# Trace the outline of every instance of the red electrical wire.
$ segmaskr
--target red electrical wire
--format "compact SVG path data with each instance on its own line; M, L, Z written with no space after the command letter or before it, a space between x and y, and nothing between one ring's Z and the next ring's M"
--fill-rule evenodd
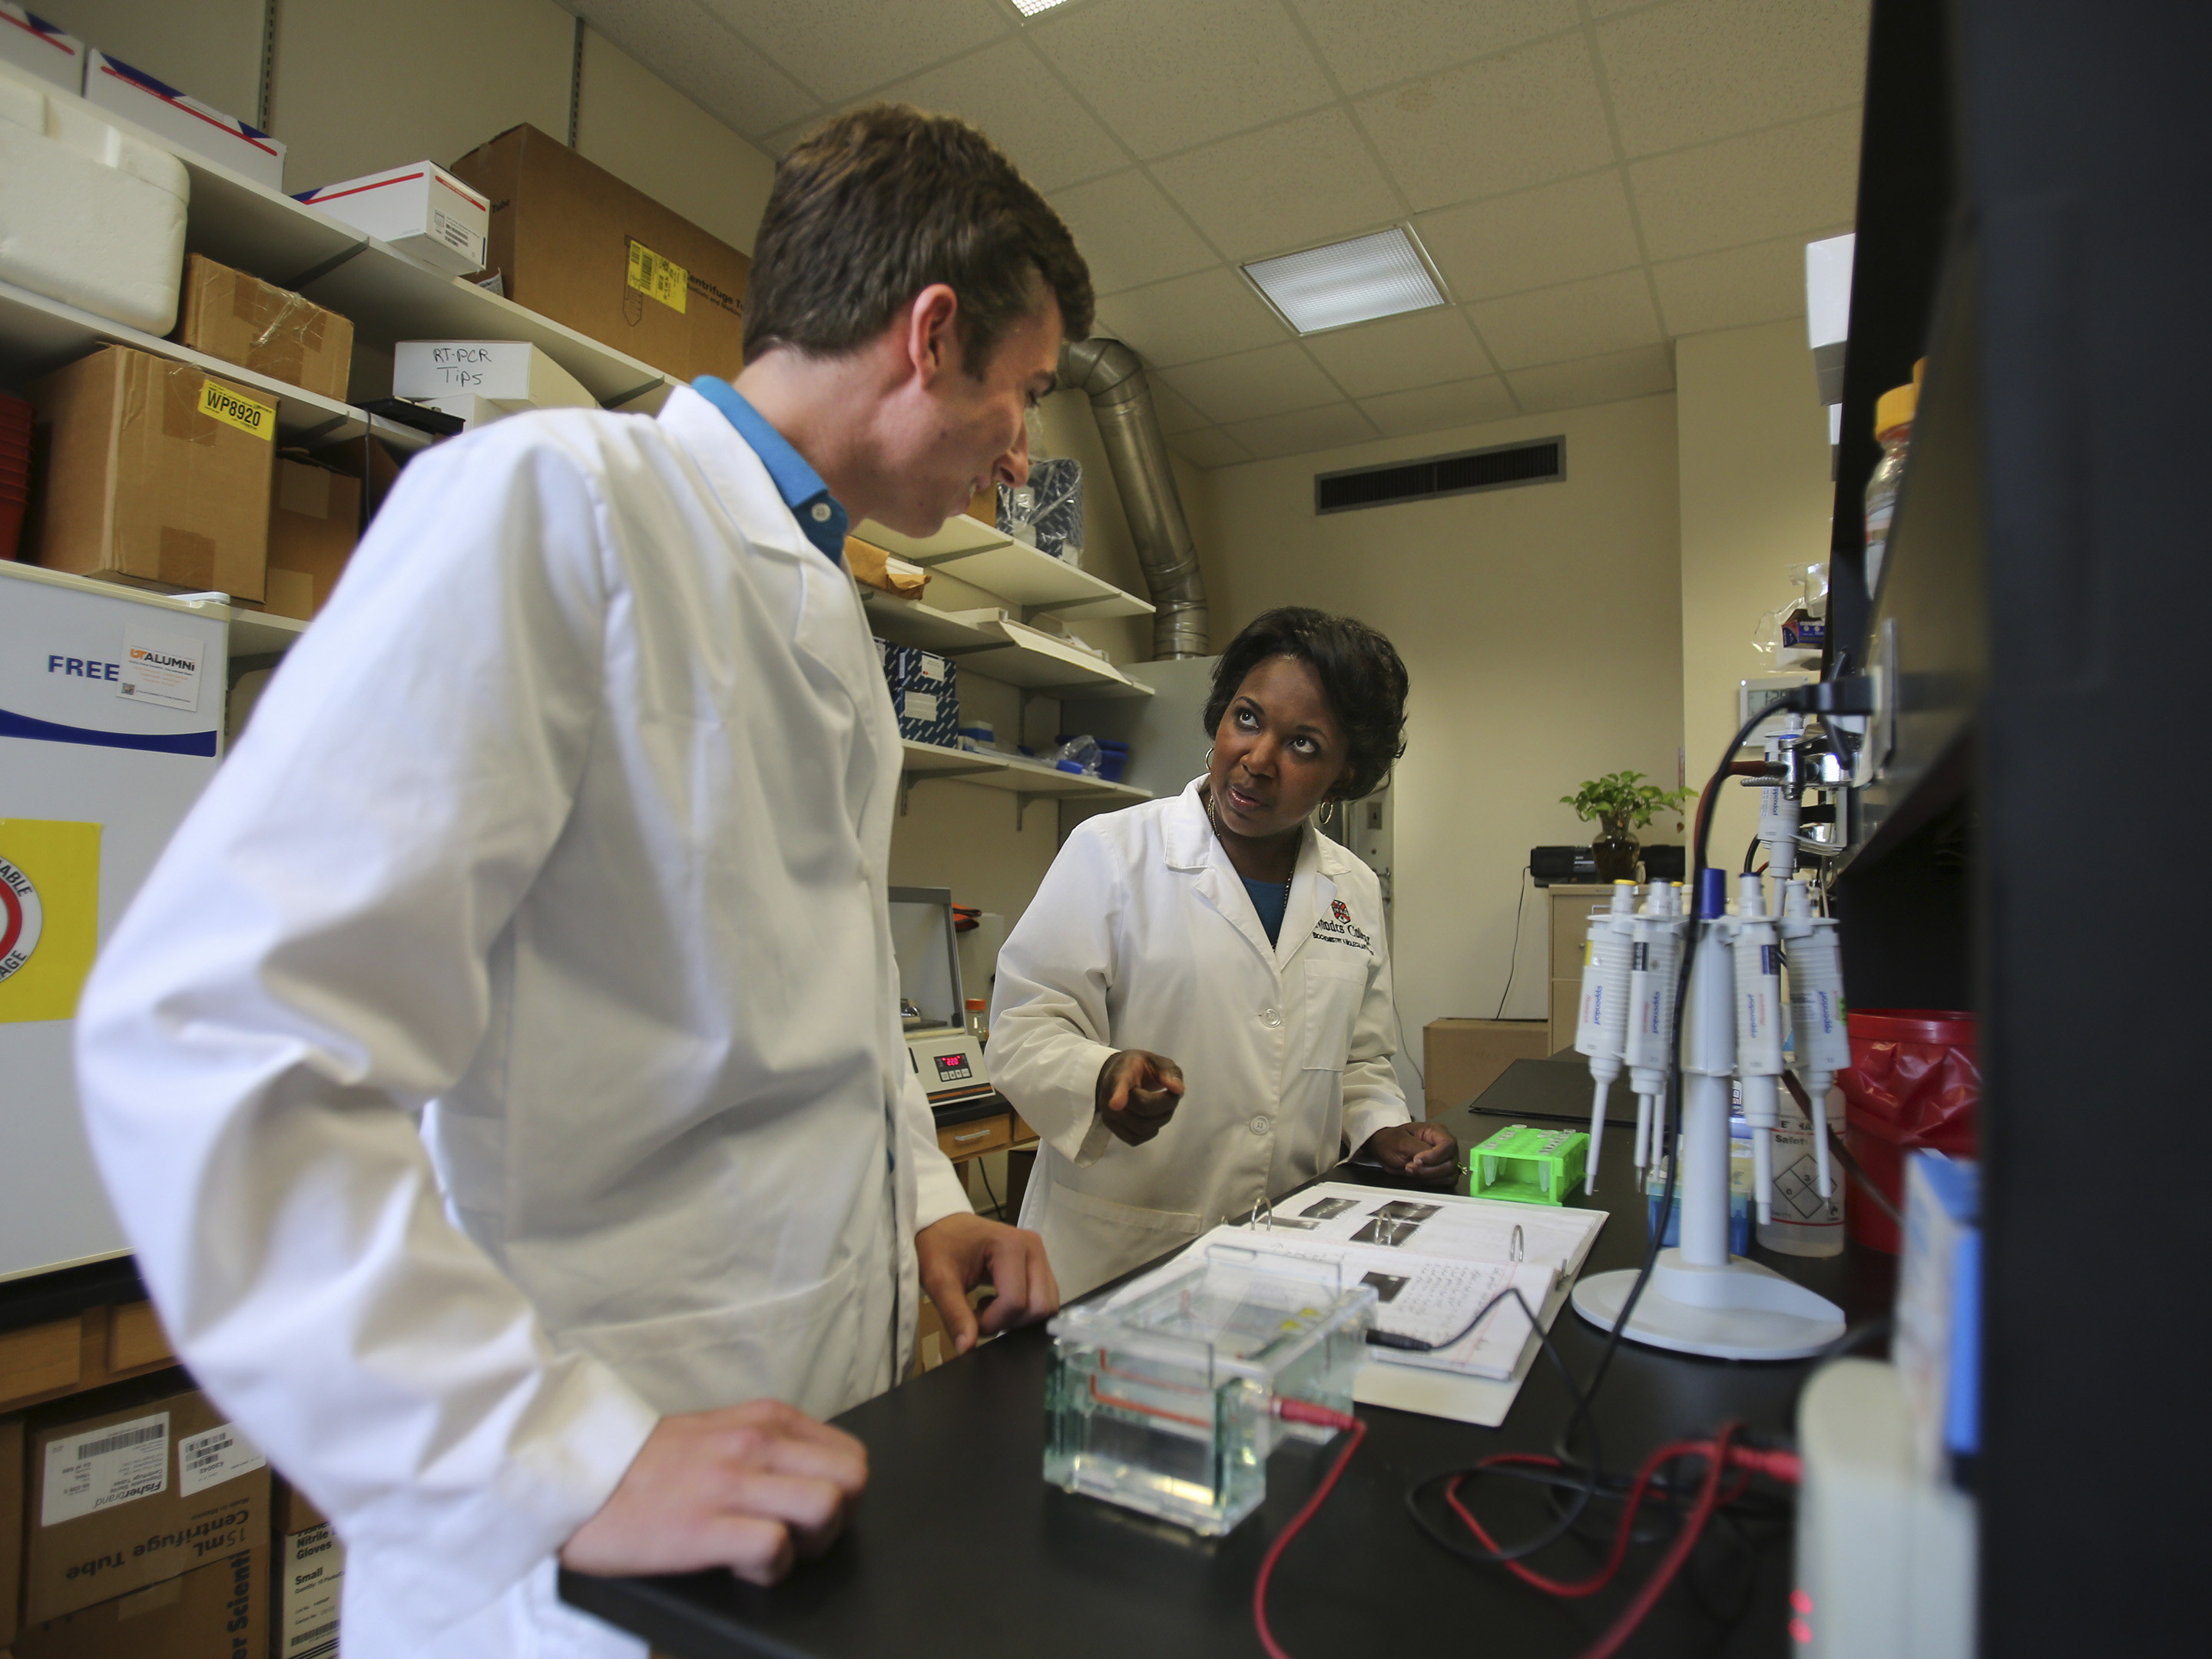
M1352 1417L1303 1401L1281 1398L1273 1402L1276 1413L1289 1420L1328 1426L1347 1431L1350 1437L1320 1486L1276 1538L1264 1558L1255 1582L1253 1600L1253 1615L1257 1634L1269 1659L1291 1659L1273 1637L1266 1614L1266 1601L1270 1578L1287 1546L1304 1527L1332 1491L1351 1458L1365 1437L1368 1425Z
M1684 1456L1703 1456L1708 1466L1695 1504L1661 1561L1611 1626L1583 1654L1581 1659L1609 1659L1646 1615L1692 1552L1714 1510L1741 1496L1753 1474L1761 1474L1795 1485L1802 1468L1797 1454L1742 1447L1730 1443L1739 1425L1723 1425L1712 1440L1674 1443L1658 1449L1644 1461L1627 1497L1611 1553L1604 1565L1587 1579L1570 1583L1552 1579L1513 1559L1501 1563L1522 1581L1558 1597L1577 1598L1594 1594L1611 1582L1624 1559L1632 1534L1634 1516L1658 1469L1669 1461ZM1460 1475L1446 1487L1446 1503L1488 1550L1500 1548L1457 1497L1466 1475ZM1510 1465L1559 1468L1559 1459L1534 1454L1501 1454L1481 1461L1476 1469ZM1721 1489L1723 1475L1733 1468L1741 1476L1724 1493Z

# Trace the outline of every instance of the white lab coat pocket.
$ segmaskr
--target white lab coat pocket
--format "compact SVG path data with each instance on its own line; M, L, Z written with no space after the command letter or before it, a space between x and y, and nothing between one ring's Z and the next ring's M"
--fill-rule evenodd
M1353 1025L1366 993L1369 969L1365 958L1333 952L1317 958L1310 957L1304 965L1304 1003L1301 1046L1301 1065L1304 1069L1341 1072L1347 1061Z
M1205 1220L1197 1213L1139 1208L1055 1184L1048 1194L1043 1233L1048 1259L1066 1298L1070 1299L1194 1239L1204 1229Z

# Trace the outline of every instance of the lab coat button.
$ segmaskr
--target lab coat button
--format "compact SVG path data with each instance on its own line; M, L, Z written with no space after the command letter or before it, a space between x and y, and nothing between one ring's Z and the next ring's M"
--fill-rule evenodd
M1259 1017L1261 1023L1271 1029L1279 1029L1284 1022L1280 1011L1275 1007L1270 1006L1261 1011Z
M1270 1127L1270 1120L1263 1115L1255 1115L1249 1121L1249 1128L1255 1136L1267 1134Z
M831 516L831 508L828 504L817 502L811 510L812 518L816 523L826 523Z

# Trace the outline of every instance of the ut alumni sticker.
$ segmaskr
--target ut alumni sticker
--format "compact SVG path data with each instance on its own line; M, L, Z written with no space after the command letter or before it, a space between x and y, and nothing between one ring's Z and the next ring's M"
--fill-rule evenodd
M20 866L0 856L0 982L12 977L27 965L38 945L43 929L44 910L37 889Z

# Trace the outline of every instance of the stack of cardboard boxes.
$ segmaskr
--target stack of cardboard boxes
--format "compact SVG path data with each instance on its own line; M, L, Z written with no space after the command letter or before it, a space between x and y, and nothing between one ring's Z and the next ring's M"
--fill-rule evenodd
M14 1600L13 1659L261 1659L269 1651L270 1476L264 1460L208 1399L170 1371L99 1392L96 1405L76 1398L34 1410L0 1435L0 1543L14 1531L22 1542L0 1562L0 1643L9 1639L9 1601ZM10 1584L17 1561L22 1565L19 1587Z

